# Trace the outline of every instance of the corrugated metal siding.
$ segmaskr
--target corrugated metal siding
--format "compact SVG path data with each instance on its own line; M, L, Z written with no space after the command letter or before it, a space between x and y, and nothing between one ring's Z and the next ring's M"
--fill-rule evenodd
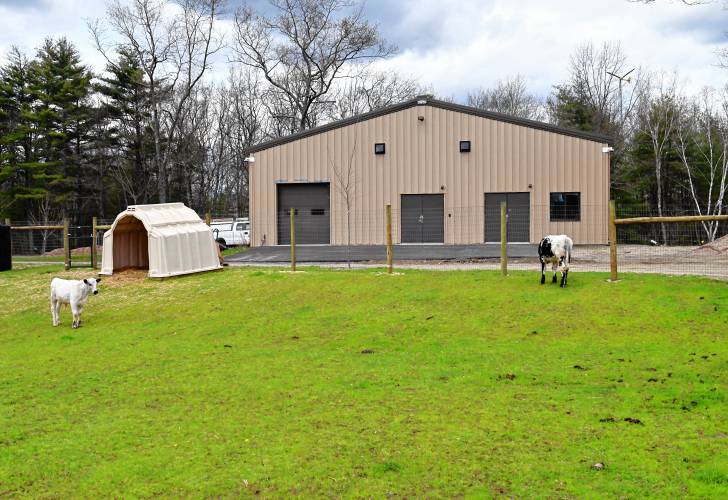
M567 233L579 244L607 243L607 212L609 189L609 157L601 151L606 144L430 106L416 106L263 150L255 154L256 162L250 166L252 245L276 244L276 181L331 182L331 236L333 245L346 243L345 204L330 163L345 167L350 151L355 147L354 203L352 209L352 244L384 244L384 204L391 204L396 215L400 205L400 194L445 193L445 242L453 244L484 242L484 194L490 192L531 192L530 239L536 243L543 234ZM549 222L549 193L561 191L581 191L581 222ZM459 140L471 140L471 153L458 153ZM376 142L386 142L386 155L375 155L373 149ZM399 243L398 221L394 220L394 240ZM418 115L425 116L425 121L418 121Z

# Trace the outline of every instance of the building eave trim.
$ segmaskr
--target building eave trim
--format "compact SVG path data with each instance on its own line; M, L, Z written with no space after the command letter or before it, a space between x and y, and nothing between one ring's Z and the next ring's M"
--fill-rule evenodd
M245 150L246 155L252 154L298 140L369 120L378 117L407 109L411 107L427 105L438 108L530 128L592 141L606 145L610 144L610 138L604 135L566 128L542 122L512 116L472 107L429 98L418 97L409 100L369 112L329 123L310 129L283 137L260 143Z

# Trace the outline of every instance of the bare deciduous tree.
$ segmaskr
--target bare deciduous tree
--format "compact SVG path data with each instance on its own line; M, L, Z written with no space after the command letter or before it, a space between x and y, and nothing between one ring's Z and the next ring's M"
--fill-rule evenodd
M723 205L728 184L728 102L725 92L717 99L713 91L707 89L697 98L683 103L676 129L676 149L685 170L692 200L699 215L720 215L723 211ZM708 240L713 241L717 236L719 221L703 221L702 225ZM700 184L705 185L702 190Z
M649 136L652 147L657 194L657 210L659 216L663 216L663 162L671 140L676 128L678 119L677 84L676 76L669 78L664 75L655 75L650 79L649 92L640 100L639 111L640 120L643 128ZM665 224L661 222L661 228L663 243L667 244L667 235Z
M29 223L33 226L42 226L57 225L61 223L62 217L62 211L60 207L54 204L49 194L35 202L36 210L29 213ZM54 231L46 230L40 230L42 245L40 255L46 254L48 240ZM31 250L32 248L32 232L28 232L31 234Z
M388 56L394 52L394 48L385 43L376 27L364 18L362 7L346 0L269 0L276 12L274 16L257 15L248 7L237 10L235 18L236 34L234 48L237 60L243 64L258 69L271 86L271 91L287 111L280 113L290 124L293 132L311 127L316 105L329 93L335 81L345 76L349 66L365 63Z
M524 77L517 74L515 77L499 80L493 88L478 90L468 94L466 103L471 106L486 110L502 113L520 118L536 120L544 120L546 116L544 102L536 96L528 91L527 83Z
M639 68L635 68L630 75L629 85L622 85L621 90L619 79L613 75L623 75L633 69L628 66L627 58L619 43L605 42L599 50L590 42L578 47L572 55L570 62L571 85L582 93L586 101L595 112L593 117L595 130L620 134L621 144L625 136L630 136L634 125L634 113L645 88L644 78Z
M695 5L708 4L713 2L715 0L680 0L683 4L691 6ZM656 2L658 0L627 0L631 3L638 3L651 4Z
M351 239L351 212L354 202L356 181L355 156L357 145L356 137L344 163L340 163L336 161L332 160L330 153L327 148L327 157L334 180L335 186L345 206L347 239L346 248L347 256L347 265L351 269L351 257L350 253Z
M188 100L210 66L210 57L223 47L215 29L225 0L179 0L173 9L167 8L172 4L167 0L132 0L127 3L120 0L111 0L107 6L107 24L124 41L116 49L125 49L135 56L143 69L149 90L150 105L152 112L151 124L154 141L154 165L156 170L160 202L167 202L169 174L168 169L175 146L174 142ZM105 25L95 20L89 27L97 48L104 56L109 64L115 63L106 55L109 51L105 39Z
M422 87L417 80L404 77L394 72L380 72L364 71L354 78L348 79L334 91L335 101L330 108L328 119L336 120L358 115L398 103L428 92L426 88Z

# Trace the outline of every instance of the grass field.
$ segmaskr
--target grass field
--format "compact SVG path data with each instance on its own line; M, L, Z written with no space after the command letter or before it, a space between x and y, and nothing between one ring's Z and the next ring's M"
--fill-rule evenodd
M105 278L85 311L81 330L70 329L70 311L63 310L61 328L51 328L46 289L53 275L84 276L81 271L64 273L55 266L0 273L0 495L40 497L158 496L367 497L520 497L727 498L728 487L728 283L698 278L624 274L621 283L606 283L606 275L572 272L568 288L538 284L538 274L515 274L504 279L494 272L406 272L390 277L375 271L308 270L293 274L274 269L233 269L163 281Z

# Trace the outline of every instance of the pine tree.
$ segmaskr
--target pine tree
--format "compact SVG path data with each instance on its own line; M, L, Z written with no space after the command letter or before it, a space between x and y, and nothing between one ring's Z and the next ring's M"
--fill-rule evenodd
M7 64L0 69L0 212L4 206L6 210L3 215L10 215L9 207L14 204L12 213L22 217L26 214L22 203L15 203L40 194L34 190L28 164L33 162L33 135L32 124L29 119L33 100L31 89L31 65L25 55L17 48L13 47L10 52Z
M34 124L37 136L37 149L36 160L28 165L32 169L35 192L50 195L54 203L62 204L67 213L78 213L81 207L79 203L88 193L83 180L93 174L87 161L88 143L94 115L90 98L92 73L81 63L77 50L64 37L56 41L47 39L38 51L36 59L32 64L32 90L34 101L30 119Z
M154 185L155 172L150 162L153 156L151 131L149 127L150 111L149 91L139 61L129 52L122 50L116 63L109 63L106 69L108 76L100 77L94 88L105 99L100 110L107 125L104 135L105 149L114 151L113 157L108 159L113 178L121 189L124 204L147 203Z
M596 130L595 123L595 116L596 112L586 101L582 96L569 85L558 85L547 101L552 120L556 124L563 127L592 132L601 132L601 130Z

